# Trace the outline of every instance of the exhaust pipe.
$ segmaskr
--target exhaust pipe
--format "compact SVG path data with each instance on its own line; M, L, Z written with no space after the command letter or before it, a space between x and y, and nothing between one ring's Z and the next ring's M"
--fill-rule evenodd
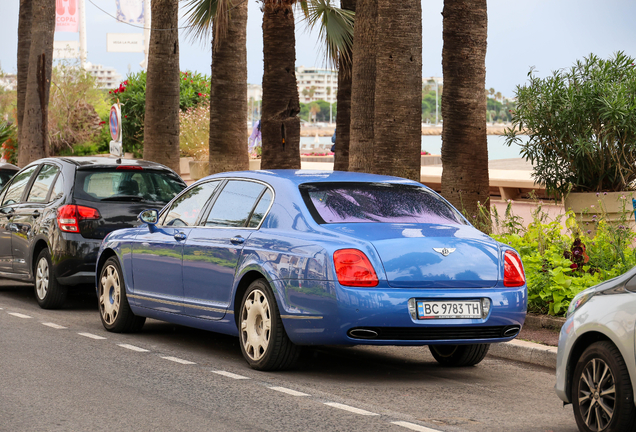
M378 333L374 330L358 328L359 329L353 329L349 331L349 336L353 338L362 339L373 339L377 337Z
M511 337L515 336L519 333L520 329L520 326L510 326L505 329L503 333L503 337Z

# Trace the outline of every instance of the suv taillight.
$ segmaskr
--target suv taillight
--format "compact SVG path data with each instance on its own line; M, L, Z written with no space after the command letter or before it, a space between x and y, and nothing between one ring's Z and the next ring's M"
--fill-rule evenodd
M363 287L374 287L378 285L378 279L373 267L366 256L362 251L355 249L343 249L335 252L333 256L336 273L339 283L344 286Z
M516 287L524 285L526 281L524 272L521 260L519 256L515 251L507 250L504 255L504 286L509 287Z
M98 210L93 208L77 205L64 205L57 209L57 223L60 230L66 232L79 233L79 220L95 219L99 219L100 215Z

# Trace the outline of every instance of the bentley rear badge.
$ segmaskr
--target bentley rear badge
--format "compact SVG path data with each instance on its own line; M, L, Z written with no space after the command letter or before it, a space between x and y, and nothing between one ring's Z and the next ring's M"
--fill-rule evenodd
M452 253L457 249L455 248L433 248L433 250L441 254L445 257Z

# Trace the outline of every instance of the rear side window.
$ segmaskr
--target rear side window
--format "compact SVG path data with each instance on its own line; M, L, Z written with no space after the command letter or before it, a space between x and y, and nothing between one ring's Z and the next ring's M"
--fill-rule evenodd
M210 227L245 227L248 218L252 212L257 200L265 188L262 184L248 181L244 181L230 180L222 191L213 206L204 225Z
M78 170L76 174L75 190L74 194L75 198L92 201L143 201L153 203L167 203L185 188L185 184L170 172L165 171L100 169L101 170Z
M380 222L389 223L418 223L465 224L459 213L434 192L421 186L387 183L326 183L303 184L299 187L306 205L317 223L323 224L340 223Z
M42 167L33 183L26 202L39 203L43 203L47 202L47 198L52 184L56 178L59 171L59 168L53 165L49 165L47 164Z
M258 227L260 223L264 217L269 208L272 201L273 196L271 190L267 189L263 194L259 202L254 210L247 227L254 228Z
M17 172L4 170L0 172L0 188L4 187L15 174Z
M19 203L26 187L31 177L38 167L37 165L25 170L15 176L12 182L9 186L5 195L2 201L2 206L10 205L14 204Z

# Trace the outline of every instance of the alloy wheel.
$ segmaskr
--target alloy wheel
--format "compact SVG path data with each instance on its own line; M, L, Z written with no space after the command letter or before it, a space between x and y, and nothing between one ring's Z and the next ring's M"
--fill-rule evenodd
M266 295L261 291L256 289L249 294L245 301L243 311L241 318L241 339L245 351L252 361L259 361L267 351L270 339L271 331L271 316L270 307Z
M36 292L39 299L43 300L46 296L48 291L49 285L49 267L47 259L43 257L38 263L36 270Z
M121 287L119 274L114 265L108 265L102 273L100 284L100 296L99 301L100 309L104 322L110 325L114 323L119 312L121 297Z
M613 417L616 400L615 384L614 377L610 368L604 361L598 358L593 358L586 365L581 374L579 381L579 408L581 417L589 429L596 432L600 432L606 429Z

